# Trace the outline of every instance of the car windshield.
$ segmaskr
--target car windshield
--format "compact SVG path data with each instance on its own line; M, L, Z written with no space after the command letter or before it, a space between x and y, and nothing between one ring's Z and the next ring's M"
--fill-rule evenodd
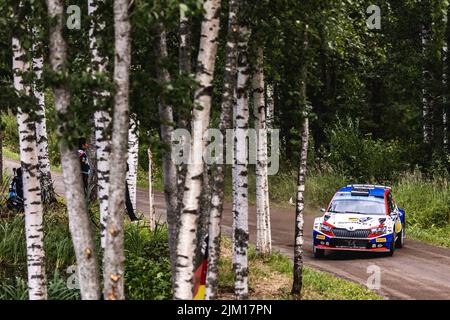
M343 213L369 214L378 215L386 215L386 208L384 203L379 201L363 200L337 199L332 201L328 212Z

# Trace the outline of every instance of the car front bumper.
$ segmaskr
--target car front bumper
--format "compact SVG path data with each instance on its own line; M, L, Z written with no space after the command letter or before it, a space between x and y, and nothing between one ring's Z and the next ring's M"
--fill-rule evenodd
M358 251L381 252L389 252L391 248L393 236L392 234L388 234L371 238L340 238L324 234L315 230L313 232L313 244L316 249L334 250L351 251Z

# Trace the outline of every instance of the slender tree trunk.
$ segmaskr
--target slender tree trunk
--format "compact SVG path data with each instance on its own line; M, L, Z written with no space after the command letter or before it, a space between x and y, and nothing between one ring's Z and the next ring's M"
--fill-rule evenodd
M148 168L149 189L149 218L150 230L154 230L156 226L156 221L154 203L153 191L152 184L153 186L152 173L152 169L153 163L152 156L151 145L150 142L147 150L148 158L148 164L149 170Z
M46 125L45 100L42 80L43 60L42 49L38 43L37 39L34 39L33 48L33 67L35 78L33 85L33 89L34 95L38 102L38 107L36 113L37 118L36 123L36 135L38 156L39 168L39 176L42 200L45 205L56 201L56 197L51 176L51 170L48 149L48 139ZM33 33L35 38L37 37L37 30L33 27Z
M28 287L30 300L47 300L47 295L45 265L45 256L43 238L43 211L38 171L39 167L38 161L35 122L33 122L28 113L18 109L17 118L19 135L20 155L21 165L23 172L24 207L25 211L25 228L27 252ZM13 56L14 87L17 92L26 95L30 94L30 86L24 85L21 73L29 72L29 64L23 60L25 53L22 48L20 41L16 38L12 38Z
M266 88L267 100L266 120L266 125L267 129L273 129L274 115L274 88L273 84L267 84Z
M302 284L303 258L303 242L304 244L303 232L304 218L303 220L305 184L307 165L307 156L309 136L309 120L306 115L303 120L301 134L301 150L297 186L296 209L295 234L294 255L294 272L293 285L291 293L297 297L301 294ZM306 95L307 67L307 61L304 61L301 71L301 82L300 86L301 102L301 107L306 111L307 100ZM304 56L305 56L309 46L307 30L305 30L303 34L303 46Z
M176 278L175 268L176 262L177 225L179 217L178 212L178 198L181 194L176 195L178 191L177 180L177 168L172 157L171 151L174 135L173 136L174 128L173 110L172 105L166 103L163 96L159 103L159 116L161 124L161 138L166 147L163 151L162 157L163 159L164 185L164 189L166 205L166 212L169 235L169 249L171 262L172 280L172 285L175 286ZM159 82L163 85L169 84L171 80L167 68L163 66L163 62L168 56L167 50L166 35L163 25L160 25L158 44L156 45L159 68L157 72Z
M447 9L444 14L444 20L446 27L446 35L444 39L443 51L442 55L443 61L443 72L442 76L443 92L442 124L443 130L442 136L443 142L443 151L444 157L448 157L449 153L448 121L447 116L450 104L449 101L449 87L448 83L449 59L449 53L448 46L450 39L450 30L449 11L450 7L447 3Z
M95 140L96 158L97 180L98 194L100 213L101 237L101 245L104 249L106 235L105 230L108 213L109 191L109 180L110 136L111 116L108 110L104 109L99 109L97 97L94 97L94 105L97 109L94 114ZM95 29L97 25L93 20L89 32L89 38L92 64L94 72L107 73L107 68L108 60L101 56L98 50L95 34ZM96 1L88 0L88 11L89 15L94 16L97 9ZM98 94L105 97L110 94L105 91ZM101 30L105 27L101 22L97 27Z
M423 63L422 70L422 105L423 127L423 140L424 144L430 146L432 139L432 107L433 101L430 92L431 73L429 59L429 51L431 35L430 7L427 5L428 1L423 1L423 17L421 33Z
M136 205L137 183L138 161L139 142L138 129L138 121L133 118L133 115L130 119L130 125L128 135L128 157L127 161L129 169L127 173L127 177L126 179L128 184L130 196L134 212L136 212Z
M208 265L206 283L205 299L212 300L217 297L218 283L218 265L220 256L221 234L221 223L224 199L225 174L226 164L219 163L215 167L212 189L209 219L209 240ZM238 11L239 7L238 0L230 0L229 5L228 32L226 50L226 61L224 75L224 84L222 97L220 123L220 129L223 137L226 137L226 130L232 128L232 120L231 116L235 100L234 97L234 91L236 84L237 37L237 32L238 28L237 19Z
M104 299L111 300L123 300L124 298L124 219L123 214L125 202L125 188L128 132L129 128L129 73L131 60L130 35L130 26L128 14L128 0L114 0L114 7L115 54L114 69L114 80L116 88L114 103L113 128L111 143L111 155L110 170L115 174L110 176L109 202L108 207L109 215L108 213L106 228L106 238L104 256Z
M309 133L309 121L307 117L303 120L301 152L301 159L299 168L297 188L296 214L295 231L294 261L294 276L292 294L296 295L300 295L302 284L303 258L303 245L304 241L303 236L303 229L304 221L303 217L304 205L305 180L306 176L306 164Z
M183 197L183 203L178 233L176 273L176 281L174 289L174 299L192 299L193 293L193 279L194 267L193 262L196 244L197 223L200 207L200 198L204 165L202 158L205 146L204 133L209 124L212 95L212 89L218 41L218 36L220 25L220 0L206 0L203 5L204 15L201 27L201 37L197 62L197 68L196 79L199 85L195 93L194 103L202 108L194 108L192 114L192 142L189 163L187 167L185 187Z
M88 138L89 144L87 151L90 167L90 172L88 184L88 192L89 190L88 199L88 203L94 203L98 199L97 176L98 176L97 171L97 165L96 152L97 148L96 144L95 121L95 116L90 122L90 126L92 130Z
M73 117L68 108L70 101L70 93L64 81L61 81L53 86L56 111L60 120L58 128L60 140L59 144L63 177L69 220L69 226L76 255L81 298L89 300L100 298L100 287L98 275L98 266L95 251L95 245L90 222L87 211L81 175L81 171L79 159L74 146L69 146L65 137L70 136L71 132L65 119L69 119ZM50 42L49 46L50 56L50 64L53 72L61 75L66 71L67 53L67 45L62 35L64 23L63 17L64 11L63 0L47 0L48 12L50 20L55 22L50 29Z
M191 17L184 12L180 10L180 25L179 32L180 36L179 57L179 64L180 74L186 76L190 75L192 72L192 45L191 24L192 20ZM180 211L182 207L182 195L184 191L185 182L186 176L187 164L184 163L177 166L178 195L178 207L177 211ZM178 116L178 128L187 129L188 127L188 120L186 114L181 111ZM191 101L192 92L189 90L187 93L188 99L186 100ZM180 143L185 144L184 140Z
M268 192L267 159L267 137L264 90L263 57L263 48L257 48L257 59L252 83L253 87L254 112L257 143L256 180L256 204L257 226L257 233L256 250L263 254L267 254L271 252L270 212L269 209L269 199L267 199Z
M248 43L250 32L246 25L240 24L239 29L238 55L237 64L237 98L236 111L234 114L234 124L236 132L234 151L235 158L234 162L235 172L235 181L233 181L235 192L233 199L235 203L234 216L235 223L234 236L234 248L235 262L233 266L235 275L235 297L240 300L248 298L248 242L249 238L248 219L248 150L247 142L249 116L248 99L248 91L247 89L249 77L248 50Z

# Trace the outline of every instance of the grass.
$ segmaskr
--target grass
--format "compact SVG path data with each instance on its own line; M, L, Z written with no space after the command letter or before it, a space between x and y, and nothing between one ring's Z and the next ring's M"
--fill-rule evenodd
M287 300L292 299L290 292L292 284L293 274L293 263L287 256L279 252L275 252L269 255L263 256L256 253L254 246L251 245L249 249L249 298L257 300L271 299L276 300ZM358 284L339 278L327 273L304 267L303 272L303 285L301 299L308 300L381 300L383 298L372 291ZM229 239L223 238L222 243L222 254L219 267L219 299L233 299L234 275L232 271L231 252L231 243Z

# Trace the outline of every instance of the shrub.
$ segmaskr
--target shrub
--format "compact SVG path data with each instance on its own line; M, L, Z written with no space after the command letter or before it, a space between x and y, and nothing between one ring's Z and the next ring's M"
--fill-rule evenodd
M359 130L359 122L348 119L343 123L339 118L337 124L326 132L330 146L330 150L325 158L333 167L338 172L340 172L354 182L366 183L371 182L376 182L380 183L390 180L394 177L396 172L400 172L406 169L407 165L402 159L402 147L398 141L391 141L375 140L368 136L363 136Z

